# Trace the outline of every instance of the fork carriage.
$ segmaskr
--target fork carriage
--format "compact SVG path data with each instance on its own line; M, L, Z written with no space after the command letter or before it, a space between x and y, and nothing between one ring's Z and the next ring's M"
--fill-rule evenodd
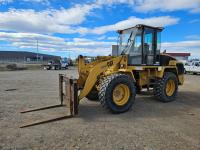
M45 123L51 122L68 118L70 118L78 114L78 107L79 103L78 98L77 81L77 79L72 79L63 74L59 74L59 94L60 104L56 105L54 105L43 107L31 109L21 111L21 113L25 113L37 111L49 109L59 107L67 107L68 109L68 114L67 114L53 118L51 118L43 120L37 121L30 123L25 124L19 127L22 128L37 125Z

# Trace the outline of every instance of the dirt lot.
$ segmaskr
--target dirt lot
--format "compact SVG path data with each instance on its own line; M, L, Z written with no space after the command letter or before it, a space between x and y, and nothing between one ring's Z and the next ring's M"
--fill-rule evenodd
M103 109L98 102L91 102L86 99L81 101L79 115L75 118L60 121L22 129L18 128L23 123L55 116L67 111L63 108L59 108L26 114L20 114L19 111L23 108L48 105L53 104L57 104L58 100L58 74L67 72L68 75L75 76L76 70L71 70L64 71L30 71L0 72L0 149L73 149L132 149L148 149L152 150L159 149L181 149L190 150L200 149L200 75L187 75L184 86L180 87L177 101L169 103L162 103L155 100L152 96L147 93L144 95L137 95L135 104L129 112L117 115L112 114ZM8 89L14 89L10 91L5 91Z

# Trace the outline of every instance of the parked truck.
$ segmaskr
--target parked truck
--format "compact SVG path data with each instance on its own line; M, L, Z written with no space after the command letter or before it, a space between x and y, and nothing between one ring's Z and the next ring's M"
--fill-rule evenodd
M49 70L57 70L64 69L68 69L68 65L69 66L67 61L61 60L52 60L48 62L48 63L44 65L44 69Z
M200 73L200 61L194 61L186 63L184 67L185 69L185 73L191 73L195 74Z

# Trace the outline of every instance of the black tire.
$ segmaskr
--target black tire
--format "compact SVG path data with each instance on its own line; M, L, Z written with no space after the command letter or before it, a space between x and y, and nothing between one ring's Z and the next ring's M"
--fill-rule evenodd
M134 82L128 75L122 74L115 74L108 76L100 83L100 87L99 94L98 92L100 102L102 106L110 110L111 112L116 113L122 113L128 111L132 106L135 100L136 92L136 90ZM128 101L123 105L121 106L117 105L113 100L113 91L116 86L120 84L124 84L129 88L130 94Z
M141 94L141 90L142 91L140 87L138 86L136 86L136 94Z
M154 90L154 95L156 98L157 99L162 102L170 102L175 100L177 95L178 89L178 81L177 77L174 73L170 72L167 72L163 75L165 76L161 79L157 79L155 84L154 87L153 92ZM166 93L166 85L168 81L169 80L173 80L175 84L175 89L172 95L170 96L169 97Z
M98 92L94 87L86 97L88 100L94 101L98 101L99 100L98 97Z
M187 72L185 68L184 69L184 74L187 74Z

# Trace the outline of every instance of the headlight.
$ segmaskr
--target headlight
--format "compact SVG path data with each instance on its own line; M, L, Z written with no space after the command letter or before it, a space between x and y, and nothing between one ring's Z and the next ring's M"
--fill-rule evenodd
M124 64L120 64L120 68L125 68L125 65Z

